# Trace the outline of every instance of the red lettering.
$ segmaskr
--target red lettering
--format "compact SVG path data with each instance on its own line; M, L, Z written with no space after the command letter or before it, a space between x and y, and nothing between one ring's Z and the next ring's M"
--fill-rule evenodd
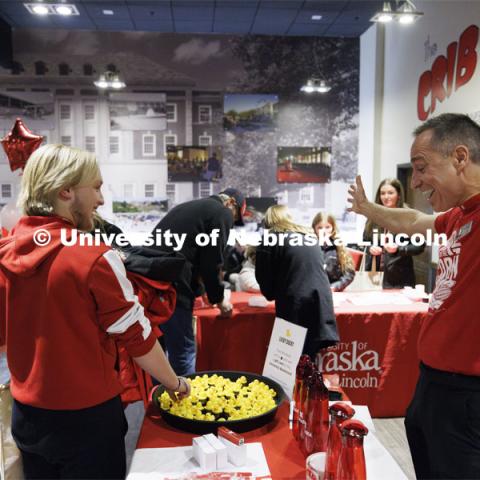
M419 78L417 100L417 113L418 117L421 121L425 121L431 113L435 111L437 102L442 102L447 98L451 96L452 92L457 90L468 82L474 75L477 63L477 55L476 48L479 37L479 27L471 24L461 35L459 41L450 43L447 48L446 56L442 55L438 56L433 62L431 70L423 72ZM430 106L425 99L430 95Z
M431 112L433 113L435 109L436 105L436 100L442 102L446 97L446 93L444 85L444 81L447 74L447 58L442 55L436 58L432 66L431 73L432 84L431 93Z
M458 56L456 75L455 90L457 90L471 79L474 74L477 62L476 46L478 41L479 33L479 28L473 24L465 30L460 37L458 53L457 58Z
M432 75L430 71L425 71L421 76L419 80L418 92L417 101L417 107L418 117L421 121L425 121L427 119L430 112L430 107L425 111L425 98L430 94L431 90L432 79Z
M447 75L447 97L450 97L453 89L453 85L455 68L455 63L457 46L457 42L452 42L447 48L447 58L448 62L447 63L448 68Z

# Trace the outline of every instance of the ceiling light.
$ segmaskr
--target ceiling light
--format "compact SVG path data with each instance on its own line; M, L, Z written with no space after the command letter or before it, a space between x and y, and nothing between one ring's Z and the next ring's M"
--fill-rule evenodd
M423 14L423 12L418 12L416 8L411 1L407 0L397 9L396 18L400 23L405 24L409 24L413 23L420 18Z
M46 6L41 4L37 4L32 6L32 11L37 15L47 15L51 12L49 12L49 8Z
M118 76L111 81L111 88L116 89L121 89L125 87L126 85L125 83L118 78Z
M409 14L405 14L398 18L399 23L404 24L410 24L414 22L415 21L415 17L414 16Z
M114 11L112 10L104 10L101 12L105 15L114 15Z
M316 87L318 93L328 93L331 89L331 87L326 85L325 81L322 80Z
M67 5L58 5L60 6L56 6L55 11L60 15L67 16L72 15L73 12L71 7Z
M308 80L306 85L304 85L299 89L303 92L307 93L311 93L315 91L312 80Z
M411 0L405 0L403 4L394 12L392 12L391 5L389 1L384 2L382 10L378 12L369 20L373 22L386 23L390 22L394 19L403 24L410 24L414 22L420 18L423 14L423 12L419 12L416 8Z
M370 21L377 22L385 23L389 22L393 20L393 16L391 6L389 1L384 1L382 10L378 12L372 17Z
M321 20L322 19L322 15L312 15L311 19L317 21Z
M104 74L103 74L99 76L98 80L94 81L94 85L99 88L104 89L108 88L108 84L106 78Z
M313 78L308 80L306 84L301 87L300 90L305 93L326 93L330 91L331 87L327 85L325 81L315 78Z
M37 15L56 15L63 16L80 15L80 14L77 8L74 4L58 3L24 3L25 8L32 14Z
M95 86L101 89L114 89L118 90L126 87L126 84L120 78L118 73L110 71L106 71L105 73L100 75L99 77L94 83Z

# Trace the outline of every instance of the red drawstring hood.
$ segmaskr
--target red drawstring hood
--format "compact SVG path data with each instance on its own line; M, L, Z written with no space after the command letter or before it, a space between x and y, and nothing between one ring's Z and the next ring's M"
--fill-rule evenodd
M0 240L0 265L14 275L27 276L34 274L40 264L56 252L62 247L60 233L62 228L70 229L74 226L68 221L60 217L54 216L50 217L32 216L25 216L21 218L13 229L10 235ZM47 230L52 239L44 246L40 246L35 243L34 237L35 233L40 230Z

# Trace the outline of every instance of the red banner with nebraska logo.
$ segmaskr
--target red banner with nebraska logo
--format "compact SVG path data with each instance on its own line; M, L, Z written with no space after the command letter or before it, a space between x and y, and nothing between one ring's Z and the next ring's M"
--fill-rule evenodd
M319 366L325 373L338 374L339 384L354 404L368 405L373 417L403 416L413 394L418 375L418 361L416 345L420 327L425 316L425 306L413 304L410 311L392 312L367 312L337 313L337 323L341 340L338 345L327 350L319 355ZM413 310L418 306L422 311Z
M421 325L427 314L428 304L420 302L397 304L384 302L378 305L358 306L349 301L365 294L354 292L341 294L345 297L340 306L334 307L341 341L338 345L321 353L320 365L324 372L338 375L339 384L355 404L367 405L374 417L394 417L403 416L412 397L418 375L417 339ZM194 313L197 318L197 371L231 370L262 373L275 318L274 302L270 302L265 308L251 307L247 301L254 295L244 292L233 292L231 300L234 307L232 318L225 320L216 308L197 308ZM379 303L384 295L398 296L400 301L406 297L399 292L386 291L375 293ZM294 372L296 364L289 367Z

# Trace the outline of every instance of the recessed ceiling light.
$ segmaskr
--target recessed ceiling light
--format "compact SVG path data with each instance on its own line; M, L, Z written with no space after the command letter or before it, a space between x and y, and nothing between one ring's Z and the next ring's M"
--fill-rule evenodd
M33 12L38 15L45 15L49 14L49 8L44 5L37 4L39 5L33 5L32 10Z
M114 11L112 10L104 10L102 11L104 15L114 15Z
M73 11L72 8L66 5L58 5L60 6L56 6L55 11L60 15L67 16L72 15Z
M322 19L322 15L312 15L311 19L317 21L321 20Z

